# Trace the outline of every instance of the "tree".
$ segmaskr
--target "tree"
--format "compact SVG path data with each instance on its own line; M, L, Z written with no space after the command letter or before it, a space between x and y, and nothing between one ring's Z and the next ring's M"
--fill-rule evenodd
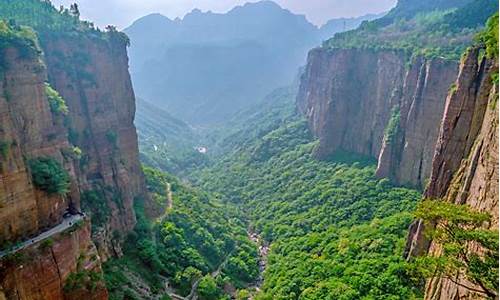
M237 291L236 299L239 300L246 300L250 299L251 294L250 293L248 290L244 289Z
M75 3L70 5L70 14L77 20L79 20L80 16L79 8L77 3Z
M200 297L200 299L205 300L217 300L220 294L220 291L213 277L208 274L202 278L199 284L197 291Z
M498 279L499 273L498 264L499 254L498 230L485 229L491 218L490 214L475 211L466 205L459 205L437 200L426 200L419 204L415 216L421 219L427 224L426 228L433 228L427 230L428 236L443 249L439 256L428 255L416 259L415 263L417 271L427 278L438 277L444 277L456 282L458 278L463 277L480 286L483 290L474 290L494 298L498 295ZM470 251L472 245L481 247L482 251Z

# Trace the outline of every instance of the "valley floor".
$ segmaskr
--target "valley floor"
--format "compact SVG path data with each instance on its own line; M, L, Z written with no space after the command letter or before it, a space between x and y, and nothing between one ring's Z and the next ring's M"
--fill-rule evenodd
M174 255L177 262L164 272L177 294L188 299L195 297L202 299L331 299L332 294L347 299L371 298L378 299L402 299L417 298L422 294L411 277L409 267L402 258L406 230L412 219L412 213L420 196L418 191L392 186L386 179L375 179L375 160L368 158L339 152L327 160L317 160L313 153L318 143L312 138L305 121L295 113L289 91L282 91L288 96L236 122L227 133L217 133L220 144L209 147L217 154L209 154L209 162L183 173L190 187L173 176L146 169L149 189L168 207L173 204L152 234L159 237L160 245L146 252L153 252L164 267L170 263L166 256ZM220 253L220 246L211 247L223 241L229 247L215 260L211 260L213 254ZM164 188L166 183L171 184L172 195ZM157 259L144 257L141 264L146 263ZM229 229L228 235L219 235ZM142 149L149 149L143 143ZM149 152L143 152L148 158Z

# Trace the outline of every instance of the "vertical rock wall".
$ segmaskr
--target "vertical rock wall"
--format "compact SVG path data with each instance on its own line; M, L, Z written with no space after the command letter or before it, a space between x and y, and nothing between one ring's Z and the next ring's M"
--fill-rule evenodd
M491 229L498 229L498 193L499 189L498 158L498 87L492 83L492 74L498 72L498 62L480 56L481 48L470 49L461 65L455 87L446 100L446 106L440 129L438 141L432 165L432 169L430 182L425 192L426 197L458 204L466 204L475 210L489 213L492 217L491 222L485 226ZM486 294L478 291L485 291L480 287L467 280L462 275L452 279L440 278L434 278L427 283L425 299L479 299L488 298ZM409 235L408 246L408 255L418 255L424 252L439 255L441 250L440 246L425 239L422 224L416 222ZM470 244L469 250L475 252L482 252L479 246Z
M80 225L52 237L49 242L43 242L29 247L0 261L0 299L17 300L27 299L38 300L79 300L83 299L96 300L104 300L108 298L107 291L101 278L100 260L95 247L90 238L90 223L86 221ZM75 288L70 285L71 281L70 276L75 277L76 273L85 274L95 273L94 283L87 278L76 280L81 287Z
M319 157L326 157L340 150L357 153L379 159L377 175L381 177L389 177L394 183L422 188L430 173L432 159L440 122L447 93L458 71L458 63L436 59L415 58L411 62L400 52L356 49L327 49L320 48L310 51L307 68L302 78L297 101L298 109L308 118L311 130L321 140L317 152ZM391 118L395 112L399 112L392 124L394 133L389 139L387 132Z
M136 130L133 123L135 114L135 98L128 70L128 59L126 49L126 43L114 34L108 33L106 38L79 37L75 38L46 36L41 37L46 59L50 82L66 100L69 108L71 121L70 130L72 134L71 141L81 148L84 156L77 168L78 183L81 191L98 191L106 207L105 220L99 224L95 221L93 235L102 258L121 254L120 243L126 235L135 226L135 217L133 209L133 201L135 197L146 197L144 180L138 157L138 144ZM92 204L81 203L92 211L103 209L91 206Z
M72 193L67 197L56 195L50 195L34 187L28 167L28 160L34 158L45 156L53 157L63 164L74 179L73 160L63 158L62 153L70 147L66 137L66 132L60 124L58 118L51 113L45 90L45 83L47 76L45 68L37 56L32 57L21 54L23 50L18 48L11 47L3 50L1 54L5 64L0 80L0 142L2 150L0 161L1 165L0 176L0 245L16 242L37 234L41 230L52 227L60 222L69 202L73 200L78 201L75 181L72 186Z

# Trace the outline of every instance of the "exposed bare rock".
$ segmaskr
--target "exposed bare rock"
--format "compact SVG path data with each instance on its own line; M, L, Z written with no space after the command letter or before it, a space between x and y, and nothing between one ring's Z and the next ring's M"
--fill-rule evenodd
M455 90L451 92L446 101L446 107L440 130L438 142L433 161L430 183L425 192L426 197L458 204L467 204L473 209L491 214L492 219L488 227L492 229L498 228L498 162L498 86L493 84L491 76L494 72L498 72L498 62L484 58L479 58L480 48L471 48L467 54L461 64ZM426 287L426 299L480 299L487 298L485 294L476 290L484 291L482 288L460 276L450 279L437 277L429 281ZM411 231L408 238L408 255L418 255L427 252L433 255L440 255L441 250L440 246L425 239L422 229ZM470 244L469 251L481 253L482 249L476 245Z
M135 111L135 99L128 71L128 61L125 41L119 33L40 35L44 55L23 55L22 50L15 47L3 49L0 89L0 243L2 250L13 244L26 240L62 222L65 211L70 210L74 213L84 207L89 210L90 216L104 208L104 218L92 218L92 240L90 220L75 231L54 236L54 245L47 247L42 245L50 239L16 253L16 261L2 259L0 273L0 299L107 299L107 291L101 279L85 283L83 288L67 288L72 279L71 273L101 274L100 263L109 257L122 255L121 244L124 238L133 228L136 221L133 206L134 197L147 197L144 180L138 157L137 135L133 123ZM70 192L66 196L50 195L34 187L28 165L29 159L46 155L59 161L69 173L71 180ZM65 100L70 112L66 116L51 112L45 89L45 82L50 82ZM88 197L81 197L89 191L97 191L95 203L88 203ZM73 146L78 146L82 151L82 158L72 155Z
M138 157L138 146L136 130L133 123L135 112L135 98L128 70L128 59L124 42L110 35L107 39L97 39L90 37L65 38L42 37L43 44L49 75L49 80L66 100L70 111L71 129L74 141L84 152L84 163L78 164L77 175L81 190L103 190L109 212L108 220L93 232L102 259L121 254L120 241L135 226L135 217L133 207L134 197L146 197L144 180Z
M415 58L408 65L408 60L402 53L391 51L381 51L354 49L327 49L320 48L310 51L307 67L302 79L297 102L299 110L306 115L313 133L321 140L317 152L319 157L324 158L340 150L357 153L379 159L377 175L381 177L389 177L393 182L407 186L423 187L426 179L430 173L431 163L447 92L458 71L457 63L438 59ZM386 135L391 118L396 111L400 114L393 123L394 135L389 139Z
M428 60L417 58L412 63L406 74L400 104L400 119L394 136L392 140L385 138L380 152L377 173L378 177L388 177L398 184L423 188L429 176L434 152L445 102L446 96L451 83L458 71L457 63L438 59Z
M56 195L50 195L36 189L33 185L27 161L32 158L43 156L50 156L63 163L74 179L74 174L72 160L64 159L62 152L70 146L66 137L66 132L62 126L58 126L58 120L51 113L45 93L45 83L47 76L44 67L37 58L29 58L22 56L18 48L7 48L2 55L7 64L0 82L0 141L2 149L0 160L1 165L0 176L0 245L15 242L37 234L41 230L48 228L62 221L63 212L68 208L69 201L78 201L78 194L75 181L72 186L72 193L67 197Z

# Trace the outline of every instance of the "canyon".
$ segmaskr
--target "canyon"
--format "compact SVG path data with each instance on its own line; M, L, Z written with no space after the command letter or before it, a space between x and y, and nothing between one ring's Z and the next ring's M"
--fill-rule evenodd
M356 29L311 50L297 87L278 89L253 110L239 112L229 126L203 140L210 144L208 153L196 153L198 131L153 105L141 100L137 123L142 130L138 136L135 124L136 100L130 75L127 49L133 41L110 25L103 31L80 19L77 5L59 12L47 1L21 0L37 7L41 20L46 12L55 23L48 26L35 17L0 23L0 300L119 299L162 299L166 296L208 299L228 294L255 299L321 299L341 292L351 298L421 295L426 300L498 298L497 294L461 271L452 277L440 274L417 283L409 281L406 267L419 257L441 257L447 249L426 234L441 225L411 219L419 198L465 206L491 216L480 228L492 231L498 229L498 55L485 40L471 40L479 27L465 26L462 44L453 44L452 53L383 46L371 47L349 45L349 38L356 41ZM417 4L403 0L385 17L362 25L359 32L368 35L384 34L385 26L401 16L411 18L419 12L462 7L473 2L465 0L422 1ZM183 153L168 162L168 154L157 153L157 144ZM483 254L488 250L477 242L467 242L467 252ZM464 11L458 9L438 15L439 22ZM488 6L481 11L480 24L492 14ZM466 46L467 50L459 60L456 52ZM184 172L181 180L167 172ZM404 248L404 234L410 224Z

